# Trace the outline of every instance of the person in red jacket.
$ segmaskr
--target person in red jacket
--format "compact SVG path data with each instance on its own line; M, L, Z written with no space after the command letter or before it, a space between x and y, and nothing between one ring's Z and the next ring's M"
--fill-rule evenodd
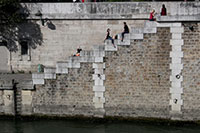
M84 0L81 1L84 3Z
M155 21L156 19L154 17L156 13L154 9L153 9L151 13L150 14L149 20L151 21Z

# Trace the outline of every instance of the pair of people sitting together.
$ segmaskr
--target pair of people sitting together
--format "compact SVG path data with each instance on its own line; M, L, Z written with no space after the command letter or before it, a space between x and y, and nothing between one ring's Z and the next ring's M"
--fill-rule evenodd
M114 43L114 39L118 39L118 35L117 35L113 37L111 37L110 32L111 31L108 27L107 32L107 34L105 40L103 41L107 40L111 40L114 47L116 47ZM124 30L121 34L122 36L121 40L123 43L124 35L124 34L128 34L129 32L129 28L126 23L125 21L124 24Z

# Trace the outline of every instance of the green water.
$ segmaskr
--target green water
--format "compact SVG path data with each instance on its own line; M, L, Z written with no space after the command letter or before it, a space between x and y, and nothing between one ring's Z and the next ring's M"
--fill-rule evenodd
M41 120L29 121L25 121L19 120L21 121L7 120L0 120L0 133L200 133L200 126L190 125L178 126L160 125L156 124L130 123L124 122L112 123L94 123L83 121L78 121L50 120Z

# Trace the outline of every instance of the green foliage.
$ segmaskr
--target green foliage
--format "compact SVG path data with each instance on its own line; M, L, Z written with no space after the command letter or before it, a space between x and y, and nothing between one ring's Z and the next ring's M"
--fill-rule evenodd
M0 0L0 24L12 25L13 24L21 21L22 20L22 16L19 12L20 9L20 5L19 0Z

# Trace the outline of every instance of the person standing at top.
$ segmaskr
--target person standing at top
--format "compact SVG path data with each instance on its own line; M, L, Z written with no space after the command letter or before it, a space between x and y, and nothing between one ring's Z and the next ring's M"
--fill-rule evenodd
M82 3L84 3L84 0L82 0Z
M121 40L123 43L124 35L125 34L129 33L129 28L126 23L125 21L124 24L124 31L122 33L122 38Z
M155 21L157 19L154 18L156 13L155 12L154 8L150 14L149 20L151 21Z
M167 14L167 10L165 6L165 4L163 4L162 7L161 12L161 16L166 16Z

